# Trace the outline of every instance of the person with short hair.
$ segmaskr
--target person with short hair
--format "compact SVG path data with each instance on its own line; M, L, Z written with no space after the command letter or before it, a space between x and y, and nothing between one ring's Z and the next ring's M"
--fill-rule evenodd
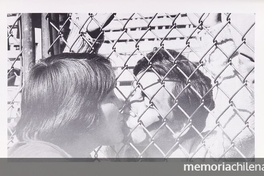
M130 101L130 114L135 114L128 117L127 124L131 131L131 136L135 146L140 151L146 149L142 154L143 157L164 157L164 154L168 156L186 157L180 149L179 145L186 150L187 155L194 152L201 141L201 134L206 124L206 119L209 113L215 106L213 98L211 80L200 71L197 66L182 55L174 50L159 48L161 49L154 48L154 50L138 61L134 69L134 74L137 78L137 84ZM153 141L153 145L148 145ZM132 150L128 151L133 153Z
M16 135L19 142L9 149L9 157L22 158L36 158L86 157L90 157L90 153L97 147L103 145L111 145L119 143L123 140L124 136L122 129L124 124L122 115L118 112L122 105L114 92L115 85L116 81L114 72L109 60L98 54L76 53L63 53L63 54L52 56L41 61L32 68L26 81L23 88L21 106L21 118L16 127Z

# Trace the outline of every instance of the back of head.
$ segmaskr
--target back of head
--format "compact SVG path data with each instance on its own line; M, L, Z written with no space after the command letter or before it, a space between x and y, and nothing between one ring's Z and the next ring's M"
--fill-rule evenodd
M28 80L26 80L23 88L21 106L21 118L17 126L17 136L19 140L40 140L50 142L57 144L66 144L67 142L71 142L81 134L87 133L95 128L99 120L99 115L100 111L99 106L103 98L109 91L113 89L115 81L115 77L110 62L102 56L93 54L64 53L59 55L53 56L42 60L33 67L29 74Z
M209 112L207 109L211 110L214 108L214 104L213 97L211 89L211 80L200 71L195 64L191 62L181 54L173 50L165 49L156 49L145 57L138 61L138 62L134 69L134 74L136 75L145 71L149 72L154 72L161 76L161 82L163 78L170 80L175 81L175 87L172 93L177 99L171 98L170 103L172 108L176 103L177 105L173 110L173 115L174 119L167 119L173 123L185 123L190 118L189 122L197 129L201 132L205 126L205 122ZM179 129L173 129L176 130L181 130Z

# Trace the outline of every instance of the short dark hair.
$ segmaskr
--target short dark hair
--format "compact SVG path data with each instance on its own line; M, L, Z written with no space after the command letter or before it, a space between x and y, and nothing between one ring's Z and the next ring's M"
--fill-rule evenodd
M100 55L83 53L63 53L63 54L52 56L42 60L32 68L26 81L23 88L21 106L21 118L16 128L16 133L19 140L40 140L50 142L57 144L66 144L82 134L86 133L94 128L98 124L100 111L100 106L101 102L108 92L114 88L115 84L115 75L109 60Z
M213 99L211 80L200 71L195 64L190 61L185 57L179 53L174 50L166 49L158 49L160 50L155 49L137 62L133 73L136 75L143 72L155 72L163 78L165 75L167 79L175 80L175 87L172 93L178 99L171 98L170 102L171 108L177 102L180 107L191 117L192 125L201 132L204 128L206 123L206 119L208 115L208 111L205 107L212 111L215 105ZM185 114L176 106L173 110L173 115L174 119L170 120L175 120L182 123L187 120Z

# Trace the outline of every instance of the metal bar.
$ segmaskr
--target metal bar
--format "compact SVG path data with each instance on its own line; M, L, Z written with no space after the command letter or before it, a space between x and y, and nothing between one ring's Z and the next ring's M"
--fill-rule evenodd
M54 13L52 14L51 15L51 20L54 25L59 29L59 15L58 13ZM55 55L61 53L60 50L60 43L58 39L54 44L53 47L53 54ZM51 28L52 41L53 41L57 38L59 34L57 30L55 28Z
M20 41L19 45L20 55L20 68L23 68L23 62L22 64L23 59L23 55L22 40L22 36L23 38L22 33L22 24L21 20L22 20L21 17L21 13L19 18L21 19L19 20L18 23L19 35ZM23 85L23 71L24 70L20 69L20 78L21 78L19 83L19 87L20 89Z
M28 13L24 13L23 15L22 13L22 32L23 38L22 42L23 50L22 56L23 54L23 74L24 80L26 80L28 76L29 71L31 68L35 63L35 34L33 25L32 20L32 14Z
M51 54L49 50L50 42L50 35L49 24L47 18L48 14L46 13L42 13L41 16L41 41L42 47L41 51L42 53L42 57L45 58L49 57Z

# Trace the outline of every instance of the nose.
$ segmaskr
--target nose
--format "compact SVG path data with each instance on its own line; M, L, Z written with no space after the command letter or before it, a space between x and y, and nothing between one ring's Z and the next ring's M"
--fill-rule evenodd
M115 103L118 108L118 109L122 108L122 107L124 103L124 102L117 97L116 96L116 100Z
M121 109L124 103L125 102L121 100L117 95L117 93L115 89L113 92L113 97L114 95L113 101L115 105L118 109Z
M130 95L129 96L128 100L125 106L126 106L123 111L125 115L125 119L127 119L127 125L131 128L133 128L138 125L139 121L138 120L140 119L138 119L140 115L141 114L146 110L147 106L146 102L144 101L149 100L143 96L143 92L142 91L139 87L135 86L134 86L133 90L132 90Z
M134 101L130 101L125 107L123 113L124 111L124 114L126 121L128 127L132 129L138 125L139 115L140 114L142 110L140 109L144 107L142 104L142 101L138 101L132 100Z
M142 94L140 89L138 88L137 88L132 91L129 99L130 103L141 101L143 100Z
M117 97L116 96L115 104L117 108L121 118L123 119L121 120L125 120L126 118L126 117L123 110L121 109L123 109L124 101L121 100Z

